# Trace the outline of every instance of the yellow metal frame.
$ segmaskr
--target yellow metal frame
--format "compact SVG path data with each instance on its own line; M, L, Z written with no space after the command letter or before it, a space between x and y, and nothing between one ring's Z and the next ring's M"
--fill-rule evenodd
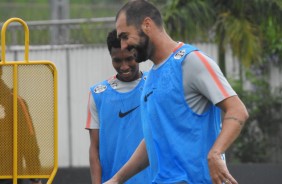
M13 184L17 184L18 175L17 170L17 156L18 158L17 151L17 106L18 98L17 100L18 92L18 65L27 65L31 64L48 65L52 67L54 83L54 167L52 173L49 175L43 175L33 176L33 177L45 179L48 178L47 184L51 184L57 172L58 168L58 94L58 84L57 80L58 76L56 66L52 62L44 60L40 61L29 61L29 30L27 24L22 19L18 18L10 18L3 24L1 32L1 59L0 66L5 65L13 65L13 85L14 83L13 92L14 96L13 97L13 115L14 120L13 127ZM5 57L6 49L6 32L7 26L12 22L17 22L21 23L24 28L25 36L25 48L24 61L12 61L6 62L6 55ZM21 176L21 178L29 178L32 176L26 175L25 176ZM0 176L0 178L9 178L11 177Z

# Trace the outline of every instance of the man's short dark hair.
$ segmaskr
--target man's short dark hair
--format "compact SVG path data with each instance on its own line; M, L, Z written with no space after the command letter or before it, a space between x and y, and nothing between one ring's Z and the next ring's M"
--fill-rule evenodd
M131 1L127 3L121 8L117 14L116 19L117 20L121 12L125 12L126 18L126 23L128 26L133 25L137 28L141 28L140 27L143 21L146 17L150 17L160 29L163 25L163 22L161 14L159 10L152 4L144 0L134 0L136 1Z
M107 44L109 52L111 53L111 49L114 47L115 48L121 48L121 45L120 40L117 36L117 32L115 28L113 31L112 29L112 31L108 33L107 40Z

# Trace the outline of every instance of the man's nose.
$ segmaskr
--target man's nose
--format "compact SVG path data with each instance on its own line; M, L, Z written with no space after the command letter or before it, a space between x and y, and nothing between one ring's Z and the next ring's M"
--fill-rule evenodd
M126 41L121 40L121 47L122 51L123 49L127 49L128 45Z
M122 69L123 71L128 70L129 67L128 62L127 62L123 60L121 63L120 67L121 71Z

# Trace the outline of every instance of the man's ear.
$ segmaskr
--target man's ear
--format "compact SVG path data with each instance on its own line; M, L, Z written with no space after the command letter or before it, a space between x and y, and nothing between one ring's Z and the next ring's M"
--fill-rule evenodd
M146 33L150 32L152 21L149 17L146 17L143 21L142 26L142 30Z

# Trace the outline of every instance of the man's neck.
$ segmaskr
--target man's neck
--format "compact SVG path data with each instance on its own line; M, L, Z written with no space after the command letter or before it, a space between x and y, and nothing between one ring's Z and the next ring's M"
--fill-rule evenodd
M163 43L156 45L155 55L153 56L152 61L153 61L155 65L157 65L161 63L167 59L179 45L179 43L171 39L165 42L161 42Z

